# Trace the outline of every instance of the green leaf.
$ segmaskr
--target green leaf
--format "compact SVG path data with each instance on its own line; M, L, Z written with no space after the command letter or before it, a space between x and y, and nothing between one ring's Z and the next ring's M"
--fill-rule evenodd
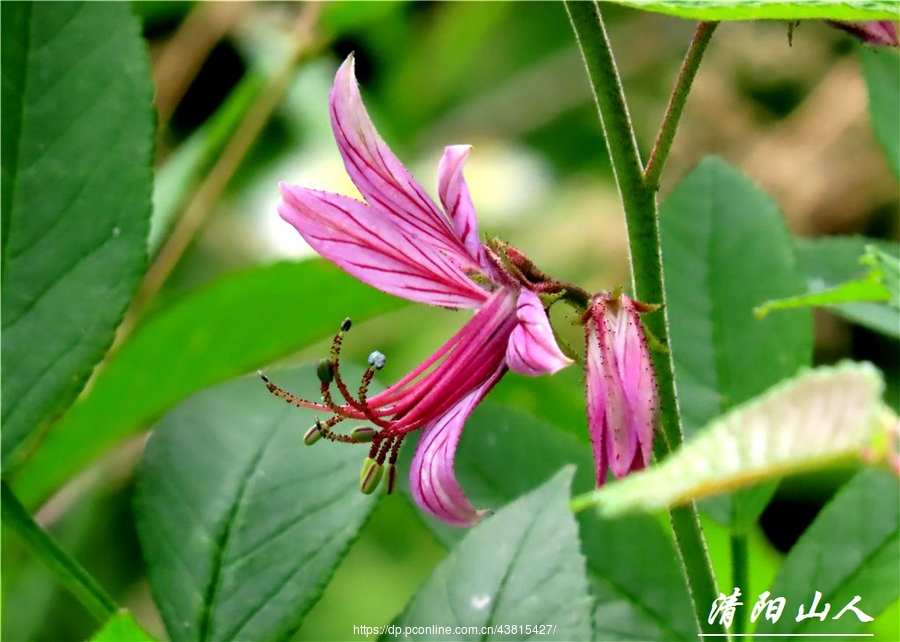
M870 247L863 258L870 266L870 271L858 279L845 282L833 287L803 295L768 301L753 311L757 318L762 318L774 310L799 308L800 307L817 307L859 302L886 302L891 300L892 294L886 286L889 282L895 290L896 288L888 278L896 279L896 275L891 274L887 279L885 269L890 265L886 254L877 255L875 247ZM819 284L810 284L814 289Z
M75 473L106 451L112 445L144 428L174 404L197 390L253 369L334 333L345 315L361 320L399 307L403 302L366 286L321 260L298 263L278 263L229 276L175 304L139 328L123 346L96 380L90 394L79 401L47 435L40 448L12 483L25 505L36 506Z
M375 503L359 492L359 471L367 448L323 442L307 448L302 436L315 419L315 412L289 406L269 394L259 379L253 376L208 389L183 402L160 421L148 443L139 471L135 507L139 534L154 598L172 640L284 639L291 635L318 598ZM311 365L298 372L278 372L273 380L298 394L319 390L319 382Z
M900 534L898 530L900 498L896 476L885 470L868 469L861 472L848 483L823 510L791 550L772 586L770 599L781 596L787 600L784 614L775 624L760 617L756 633L803 634L849 634L862 630L863 624L851 610L836 620L832 619L858 594L861 599L855 606L868 616L876 617L900 595L900 581L897 570L900 565ZM819 610L828 602L831 607L826 619L811 618L796 622L796 615L802 603L805 614L809 612L816 590L822 594ZM744 599L747 608L755 602L757 594Z
M892 307L900 309L900 257L896 253L892 255L880 249L874 245L866 246L866 254L861 261L872 267L873 270L879 274L888 291L889 297L889 303Z
M808 291L822 290L859 277L866 270L859 260L867 251L866 247L873 244L887 256L878 264L885 275L884 283L890 288L897 282L892 275L890 264L896 266L900 256L900 247L895 243L878 242L862 237L827 237L815 239L794 239L799 266L805 276ZM845 318L895 338L900 338L900 310L895 306L883 303L859 302L829 306L830 310Z
M853 2L826 0L805 0L801 1L771 0L614 0L612 1L639 9L669 14L685 18L700 20L749 20L772 19L790 20L811 19L861 20L896 19L900 16L900 8L894 0L857 0Z
M5 466L13 450L31 433L50 422L71 404L108 347L145 266L152 175L150 167L153 135L152 84L139 27L126 3L2 3L2 98L4 117L2 144L3 188L2 211L2 457Z
M148 634L135 620L132 614L127 611L123 611L107 621L103 628L99 631L91 638L91 642L120 642L124 641L133 642L154 642L155 638Z
M578 518L591 591L595 598L595 637L602 639L695 639L697 630L692 616L692 609L671 540L658 521L646 516L635 516L624 519L602 520L594 513L582 513ZM468 420L455 460L457 478L475 506L496 510L532 490L563 466L574 463L577 467L573 483L575 492L586 492L594 487L594 466L589 445L514 407L498 405L489 401L481 404ZM427 522L446 545L453 546L462 539L466 531L449 527L434 520ZM641 551L639 556L610 555L620 547Z
M864 76L868 87L870 115L874 132L886 155L889 165L900 179L900 52L890 49L858 46Z
M544 640L583 640L592 638L592 603L579 544L577 524L567 505L573 470L568 467L540 487L504 508L472 529L440 565L394 623L397 629L389 633L391 639L426 639L477 640L538 638ZM446 632L425 633L413 631L407 636L404 627L446 626ZM537 631L503 630L504 625L541 627ZM470 633L461 633L454 627L473 627ZM479 627L499 627L485 632Z
M794 247L775 202L747 177L718 158L706 158L677 185L660 209L660 227L665 276L667 306L678 396L686 437L732 407L754 397L810 363L812 346L812 316L809 310L793 310L759 320L751 311L765 301L800 294L805 288L796 266ZM703 507L714 517L738 532L756 520L776 488L772 483L706 502Z
M880 401L884 386L880 374L871 364L847 362L836 367L824 367L809 371L777 386L759 398L741 405L713 422L702 432L661 463L574 500L578 509L596 505L602 515L613 516L629 512L659 510L785 474L827 464L849 456L858 455L872 445L879 430L896 419Z

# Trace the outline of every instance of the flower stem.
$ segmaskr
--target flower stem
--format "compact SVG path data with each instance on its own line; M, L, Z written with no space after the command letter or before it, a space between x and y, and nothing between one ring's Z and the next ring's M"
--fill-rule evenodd
M730 537L732 576L732 586L740 589L745 597L745 604L750 593L748 567L748 538L746 533L733 533ZM747 624L747 606L743 609L736 609L733 625L733 633L742 634L746 632Z
M673 143L676 131L694 79L707 46L718 22L700 22L697 28L681 66L656 140L644 173L644 182L654 190L658 190L660 177Z
M115 602L80 564L59 547L49 535L37 524L12 491L6 482L2 482L0 497L0 507L2 507L2 522L18 534L33 554L45 564L50 571L54 573L61 584L65 586L98 621L103 623L118 613L119 608Z
M668 346L668 326L666 315L656 197L656 190L645 181L644 172L627 108L624 93L598 4L593 1L566 0L566 8L580 47L600 114L600 118L619 191L622 198L628 232L634 295L645 303L663 304L662 311L644 316L646 325L663 346ZM724 628L718 624L709 624L707 620L708 611L717 594L715 579L695 505L670 510L670 517L682 570L691 598L698 630L704 633L724 633ZM661 404L662 443L658 445L663 455L674 450L684 441L674 385L674 372L670 351L654 354Z

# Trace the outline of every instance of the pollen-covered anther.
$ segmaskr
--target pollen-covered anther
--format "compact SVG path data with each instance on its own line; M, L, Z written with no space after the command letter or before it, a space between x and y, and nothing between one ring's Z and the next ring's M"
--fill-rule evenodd
M325 434L326 430L320 421L317 419L314 425L304 434L303 441L308 446L313 444L320 440Z
M360 476L360 489L363 494L371 494L377 487L383 475L384 470L384 466L371 457L367 457L364 462Z
M375 428L368 426L363 426L361 427L357 427L351 430L350 435L351 439L355 442L360 443L370 442L379 433Z
M369 365L377 370L380 370L385 366L386 358L384 354L378 351L373 351L368 357L368 361Z

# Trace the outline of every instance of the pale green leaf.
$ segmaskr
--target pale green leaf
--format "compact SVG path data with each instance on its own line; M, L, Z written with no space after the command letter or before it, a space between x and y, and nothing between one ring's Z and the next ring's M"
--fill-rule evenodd
M858 455L872 444L889 411L880 402L884 384L879 373L871 364L847 362L836 367L824 367L809 371L778 385L760 397L735 408L715 421L660 464L576 499L579 509L594 505L603 515L615 515L636 511L653 511L731 490L793 472L827 464L848 456Z
M852 2L828 0L662 0L612 0L617 3L639 9L669 14L685 18L700 20L751 20L770 19L791 20L810 19L861 20L896 19L900 16L900 6L893 0L857 0Z

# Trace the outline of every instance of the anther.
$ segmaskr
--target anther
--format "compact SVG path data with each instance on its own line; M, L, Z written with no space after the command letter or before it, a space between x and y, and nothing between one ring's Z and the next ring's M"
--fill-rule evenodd
M313 444L320 440L324 435L326 430L318 419L316 419L315 425L310 428L305 434L303 438L304 443L308 446Z
M328 359L320 359L317 363L316 370L319 380L323 383L328 384L333 381L335 368L334 362Z
M377 487L382 477L384 471L383 466L371 458L366 457L360 475L360 489L363 494L371 494Z
M355 442L362 443L372 441L378 431L372 427L366 426L358 427L351 430L350 435L351 439Z
M345 318L340 327L340 331L343 332L348 332L352 325L351 321L349 317L348 317L346 318Z
M396 484L397 474L396 464L388 463L385 467L384 478L385 476L385 486L384 488L385 494L392 494Z
M386 358L384 354L378 351L374 351L368 356L368 361L369 365L373 367L377 370L380 370L385 366Z

